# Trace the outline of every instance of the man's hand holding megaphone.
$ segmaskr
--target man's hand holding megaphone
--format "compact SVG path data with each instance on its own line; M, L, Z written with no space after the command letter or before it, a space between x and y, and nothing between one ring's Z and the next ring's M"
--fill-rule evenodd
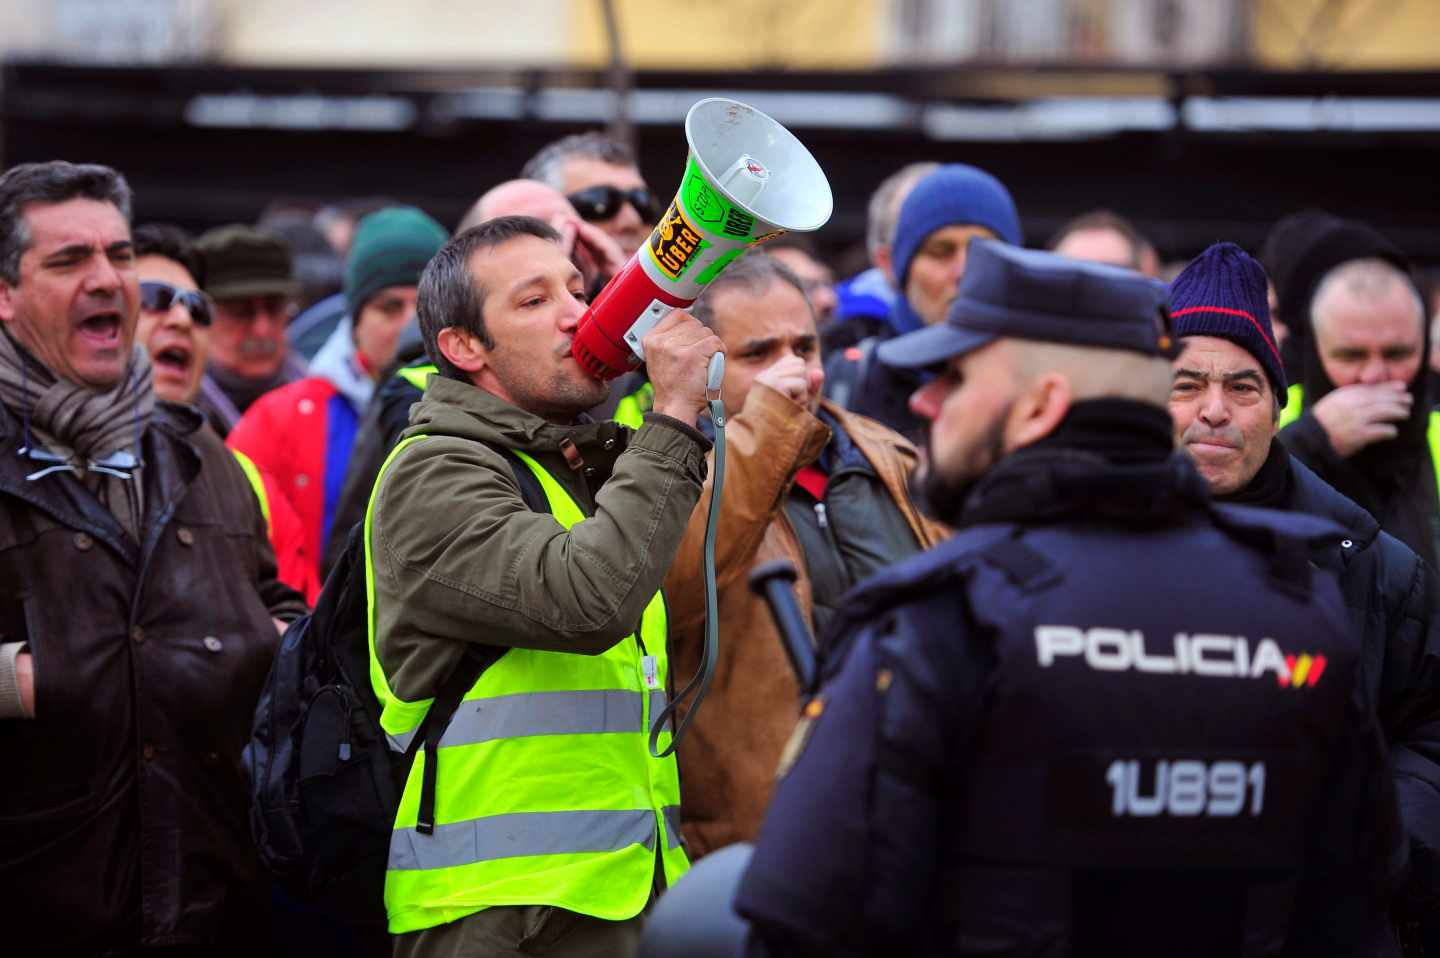
M693 426L705 408L706 400L707 370L712 356L725 351L721 339L684 310L675 310L663 318L642 340L648 376L654 389L654 411Z

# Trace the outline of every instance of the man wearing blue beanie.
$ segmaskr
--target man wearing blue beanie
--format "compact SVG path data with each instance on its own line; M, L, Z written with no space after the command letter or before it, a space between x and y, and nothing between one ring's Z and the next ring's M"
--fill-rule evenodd
M912 189L900 209L890 256L890 276L901 295L891 316L891 330L826 359L826 396L841 406L878 420L913 439L924 425L908 408L909 397L920 384L913 374L872 361L878 341L943 322L963 276L969 242L974 238L997 239L1019 246L1023 241L1018 212L1009 191L994 175L967 164L947 164L930 173Z
M1170 407L1178 447L1190 454L1218 501L1314 514L1332 519L1345 530L1345 537L1315 559L1338 575L1356 636L1361 639L1371 688L1388 742L1401 816L1412 846L1408 899L1429 900L1440 894L1440 768L1440 707L1428 677L1440 657L1440 639L1432 630L1432 610L1437 594L1432 572L1409 547L1382 530L1372 516L1330 486L1292 455L1276 437L1286 382L1272 330L1263 267L1232 242L1212 245L1186 267L1170 287L1174 331L1187 347L1175 363Z

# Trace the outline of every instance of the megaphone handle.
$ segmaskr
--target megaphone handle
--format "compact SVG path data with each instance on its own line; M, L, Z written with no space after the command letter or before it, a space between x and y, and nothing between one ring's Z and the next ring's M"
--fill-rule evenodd
M712 422L717 416L721 421L713 423L719 428L724 426L723 417L724 413L721 392L725 369L725 353L717 352L710 358L707 370L707 379L706 398L710 408Z

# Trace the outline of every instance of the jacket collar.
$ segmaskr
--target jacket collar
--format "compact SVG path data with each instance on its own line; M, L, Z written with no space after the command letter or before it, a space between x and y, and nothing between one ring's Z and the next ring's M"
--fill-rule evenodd
M445 434L497 444L531 453L552 453L568 440L578 447L601 445L607 440L615 438L617 446L623 443L623 428L611 421L597 422L582 414L574 424L564 426L551 423L522 409L480 388L442 376L432 376L420 403L412 412L410 426L404 434Z
M1292 480L1292 491L1287 507L1294 511L1330 518L1344 528L1362 549L1367 548L1380 533L1380 525L1369 513L1321 479L1294 455L1288 457Z
M1091 451L1065 446L1024 448L1008 456L979 480L968 495L958 526L1003 522L1037 523L1062 520L1077 516L1102 517L1123 525L1167 524L1184 512L1209 510L1208 489L1186 454L1176 452L1165 458L1131 463L1117 463Z
M62 525L90 535L130 562L137 565L153 549L163 528L199 471L200 456L188 437L205 422L196 408L158 401L149 427L141 438L145 466L139 475L145 484L145 514L142 520L142 544L131 539L114 515L71 473L57 473L35 482L28 481L29 461L18 455L21 438L20 424L8 408L0 404L0 496L9 496L45 513Z

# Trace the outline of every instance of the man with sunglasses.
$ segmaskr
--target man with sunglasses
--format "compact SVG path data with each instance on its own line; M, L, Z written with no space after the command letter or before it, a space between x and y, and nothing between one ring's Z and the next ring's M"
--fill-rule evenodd
M598 131L566 137L543 148L522 169L521 176L547 184L563 193L584 220L597 224L614 238L627 256L633 254L648 237L660 213L660 205L644 181L632 152L624 145Z
M177 227L160 224L145 224L134 229L133 239L140 293L140 312L136 335L151 357L155 397L169 402L193 404L197 398L207 356L212 307L197 278L203 274L200 258L188 236ZM305 552L303 524L275 476L242 453L236 452L266 519L270 540L276 555L279 579L302 594L311 606L318 598L321 582Z
M0 794L0 897L7 913L43 934L45 948L64 954L133 954L158 944L216 956L268 953L269 885L256 860L248 828L240 753L249 736L253 708L277 644L276 623L304 613L302 599L278 581L264 523L241 468L193 408L155 400L150 357L135 337L141 296L129 221L130 191L123 177L108 167L54 162L16 166L0 177L0 740L9 777Z
M210 335L211 356L201 387L200 404L222 437L230 432L250 405L264 393L300 379L306 372L304 361L290 351L286 334L299 288L295 279L291 254L286 242L274 234L242 224L230 224L204 233L197 242L204 264L206 291L214 303L214 321Z

